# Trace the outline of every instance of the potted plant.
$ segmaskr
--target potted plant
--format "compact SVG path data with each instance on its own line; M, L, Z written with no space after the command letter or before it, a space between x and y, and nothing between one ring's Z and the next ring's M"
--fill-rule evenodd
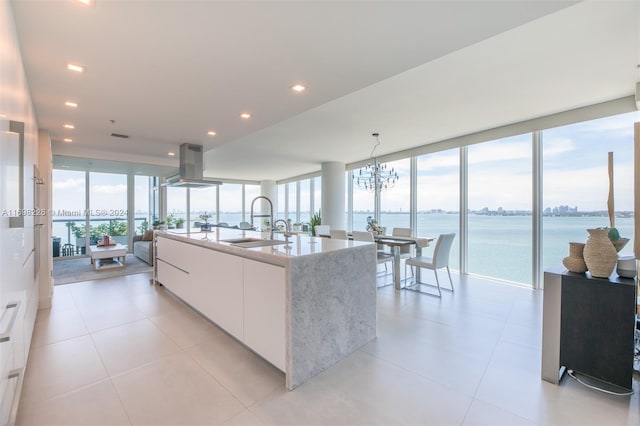
M380 230L381 231L376 219L375 220L372 216L368 216L367 219L367 223L366 230L375 234L381 234Z
M200 219L204 221L204 224L200 226L202 232L203 231L211 231L211 227L208 221L212 216L205 211L203 215L202 213L199 217Z
M310 228L311 234L312 236L316 236L315 230L315 226L317 225L321 225L321 212L319 211L313 215L310 220Z
M152 226L155 231L156 230L162 229L165 223L164 221L156 220L152 223Z
M184 225L184 219L182 218L176 218L175 221L175 225L177 229L182 229Z
M298 231L298 232L302 231L302 224L299 222L297 222L293 224L293 231Z
M173 214L169 214L167 218L166 222L168 229L175 229L176 225L176 219Z

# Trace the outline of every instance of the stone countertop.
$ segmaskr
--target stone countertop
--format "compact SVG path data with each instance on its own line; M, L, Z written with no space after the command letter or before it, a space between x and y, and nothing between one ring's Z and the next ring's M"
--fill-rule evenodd
M271 233L227 228L214 228L211 232L167 231L154 231L158 236L185 242L211 249L287 267L290 261L300 257L321 255L331 252L367 245L375 243L315 237L300 234L290 237L290 243L248 248L236 246L226 240L241 238L271 239ZM283 235L277 232L272 235L274 240L285 240Z

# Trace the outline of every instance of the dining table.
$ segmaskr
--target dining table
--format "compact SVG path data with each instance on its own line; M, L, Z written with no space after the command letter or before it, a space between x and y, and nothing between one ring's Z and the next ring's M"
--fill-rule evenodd
M435 238L419 237L411 237L382 235L375 235L374 239L378 244L382 244L391 247L393 258L393 278L395 289L400 290L402 289L400 273L400 248L404 246L415 245L416 249L416 256L422 256L422 248L428 247ZM416 273L416 280L420 282L420 268L417 268Z

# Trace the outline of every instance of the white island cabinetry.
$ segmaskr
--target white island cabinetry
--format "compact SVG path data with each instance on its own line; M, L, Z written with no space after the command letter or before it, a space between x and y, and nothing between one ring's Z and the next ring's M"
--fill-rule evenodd
M196 261L199 250L196 246L186 245L174 240L161 238L157 240L157 272L158 280L175 294L184 300L190 300L197 294L194 288L197 282L193 277L197 264Z
M197 282L197 293L194 298L192 305L208 318L239 340L243 341L243 258L217 251L199 249L198 262L194 276Z
M285 327L286 307L286 292L285 269L282 267L245 259L244 264L244 343L278 368L285 372L286 344L286 331Z
M238 339L243 341L243 269L242 258L212 250L204 250L197 246L163 238L157 238L157 257L159 261L157 267L157 280L183 300Z
M217 229L204 240L201 233L176 234L161 232L155 234L156 243L155 282L163 285L186 303L243 343L285 373L286 388L293 389L375 338L377 329L375 244L350 241L298 236L288 243L260 245L249 248L235 244L240 238L254 243L264 237L258 232Z

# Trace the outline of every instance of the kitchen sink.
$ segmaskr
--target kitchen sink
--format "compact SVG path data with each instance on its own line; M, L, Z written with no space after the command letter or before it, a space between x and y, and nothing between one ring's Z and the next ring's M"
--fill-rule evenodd
M236 243L243 243L259 241L263 241L262 239L256 238L242 237L244 238L236 238L232 239L220 240L223 242L227 242L235 244Z
M229 242L233 246L245 248L251 248L267 246L283 244L286 244L286 241L280 240L272 240L270 239L266 240L255 238L238 238L234 239L222 240L225 242Z

